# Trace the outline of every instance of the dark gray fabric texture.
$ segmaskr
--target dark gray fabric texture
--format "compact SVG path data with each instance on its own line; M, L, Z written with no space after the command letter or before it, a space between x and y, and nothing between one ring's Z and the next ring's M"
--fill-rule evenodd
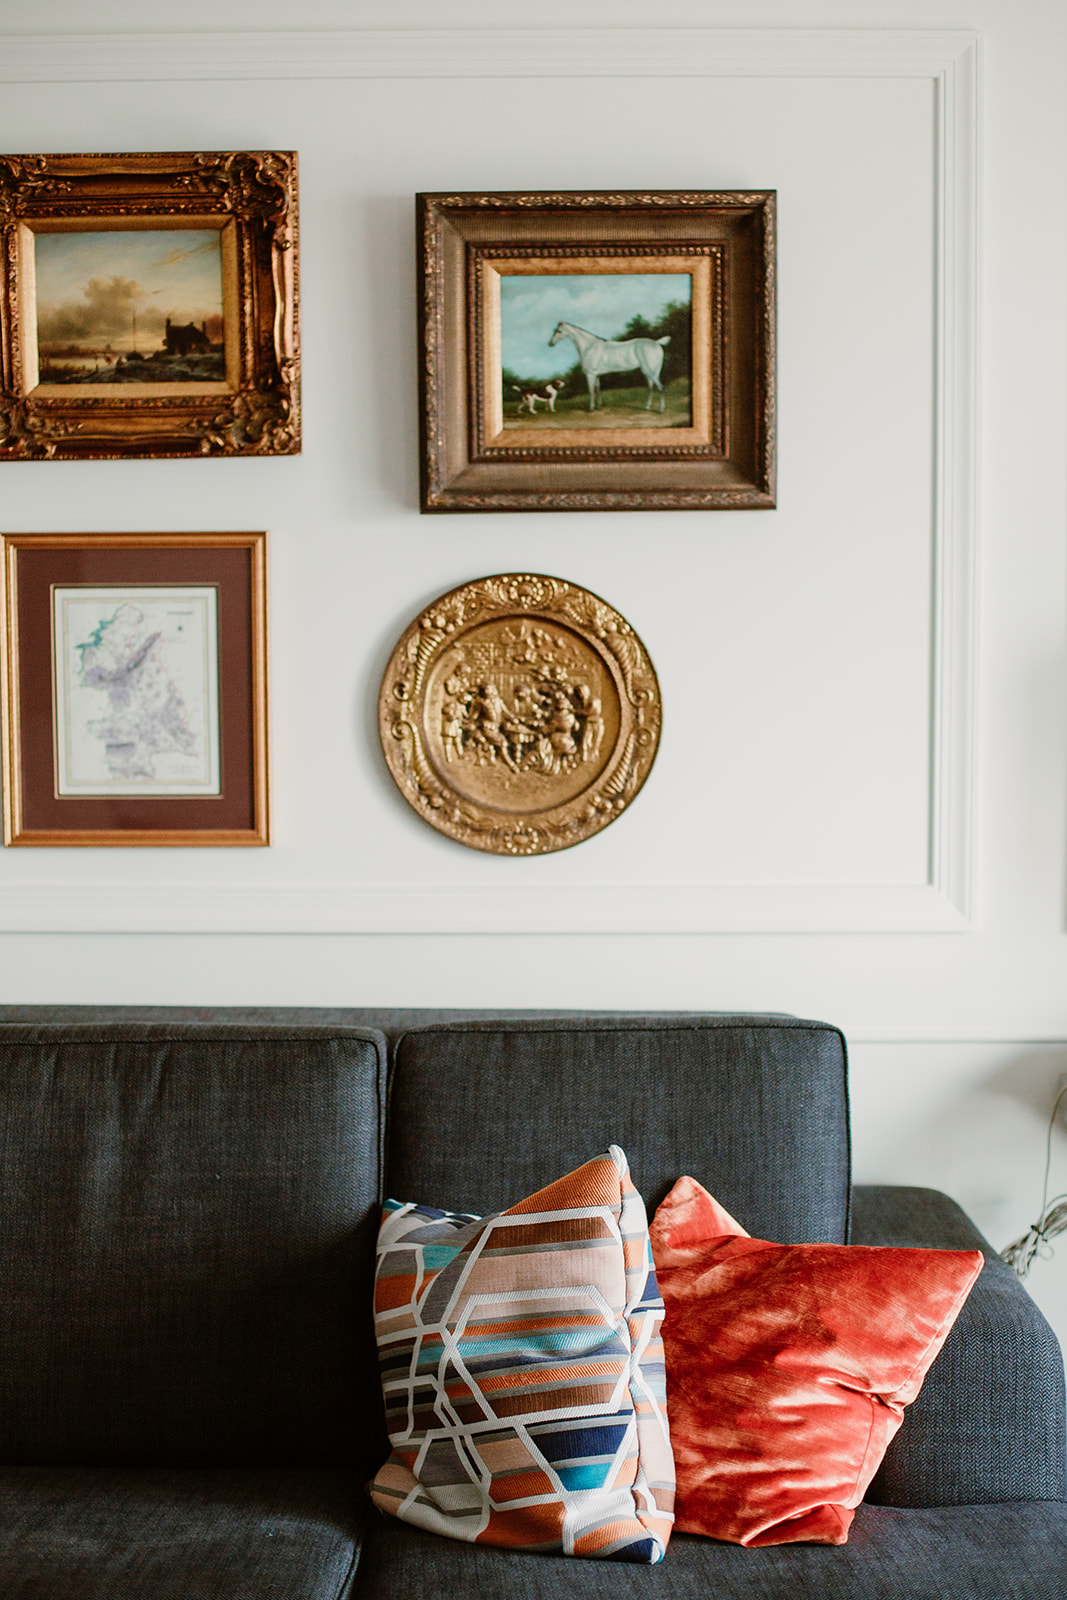
M1067 1450L1063 1360L1055 1335L1017 1277L950 1198L931 1189L857 1185L853 1195L853 1243L985 1251L986 1264L868 1491L868 1501L900 1506L945 1506L1020 1500L1063 1500L1067 1494Z
M374 1526L359 1572L355 1600L586 1600L1064 1600L1067 1595L1067 1506L998 1506L925 1511L861 1505L845 1546L790 1545L757 1550L684 1535L673 1536L664 1561L652 1567L516 1553L461 1544L384 1520Z
M568 1021L460 1023L408 1031L396 1042L388 1117L386 1186L389 1197L478 1212L503 1209L617 1143L626 1151L635 1183L651 1212L680 1175L688 1172L710 1189L750 1232L785 1242L845 1241L847 1224L849 1161L845 1049L840 1032L826 1025L787 1019L690 1018L585 1019L579 1027Z
M507 1205L616 1142L624 1146L650 1211L683 1170L700 1179L755 1234L795 1242L848 1236L848 1142L844 1044L836 1029L787 1017L674 1014L432 1012L388 1009L0 1007L0 1437L0 1483L0 1597L15 1600L551 1600L1067 1600L1067 1505L1046 1503L1063 1495L1063 1377L1056 1341L1011 1273L992 1260L891 1450L874 1492L888 1503L861 1507L846 1547L791 1546L760 1552L678 1535L658 1568L527 1556L436 1539L373 1513L361 1484L385 1456L369 1311L384 1129L386 1037L393 1048L388 1193L479 1212ZM854 1241L989 1249L954 1205L931 1191L857 1189Z
M0 1468L0 1592L5 1600L348 1600L368 1515L357 1474L245 1469L184 1470Z
M369 1296L379 1197L378 1157L384 1084L384 1038L367 1031L126 1024L106 1027L3 1026L0 1035L0 1461L16 1464L121 1465L271 1464L376 1467L382 1439Z
M611 1018L619 1027L642 1026L650 1018L687 1020L723 1017L738 1022L746 1019L733 1013L697 1012L628 1013L566 1009L339 1007L223 1007L64 1005L40 1006L0 1005L0 1023L44 1023L187 1022L263 1026L330 1026L378 1030L392 1037L413 1027L458 1021L563 1019L581 1027L586 1019ZM779 1022L788 1024L797 1020L786 1014L769 1013L747 1018L754 1023Z

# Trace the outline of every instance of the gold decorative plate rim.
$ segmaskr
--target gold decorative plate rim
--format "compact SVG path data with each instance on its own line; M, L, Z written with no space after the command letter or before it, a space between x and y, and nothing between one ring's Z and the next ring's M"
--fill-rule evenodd
M627 809L646 781L658 749L662 718L658 677L642 641L624 617L598 594L570 581L545 574L509 572L469 581L438 596L413 619L392 650L379 693L379 733L386 764L403 797L431 827L462 845L497 855L533 856L570 848L604 829Z

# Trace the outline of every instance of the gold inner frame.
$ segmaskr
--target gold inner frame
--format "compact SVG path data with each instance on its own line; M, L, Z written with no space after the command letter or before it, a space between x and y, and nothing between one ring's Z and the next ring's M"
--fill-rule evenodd
M18 225L18 296L19 320L23 333L21 344L23 394L44 398L144 399L233 393L239 386L240 356L240 307L237 226L233 217L222 213L184 216L146 215L133 218L113 216L43 219ZM203 382L96 384L85 382L74 386L40 383L34 238L37 234L66 233L204 231L219 230L222 274L223 341L226 379Z
M657 253L644 256L586 255L479 260L477 311L481 333L481 401L485 435L481 448L540 451L566 449L597 450L712 446L712 390L722 376L713 370L712 339L713 264L711 255ZM600 275L631 275L641 273L683 274L691 277L691 427L545 429L503 429L500 281L501 276Z

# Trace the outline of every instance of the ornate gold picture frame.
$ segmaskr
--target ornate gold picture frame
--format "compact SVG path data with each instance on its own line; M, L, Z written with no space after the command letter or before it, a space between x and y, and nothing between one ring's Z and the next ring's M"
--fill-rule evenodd
M0 155L0 460L290 454L300 450L297 159L293 152Z
M647 778L656 754L662 721L659 688L653 666L638 636L616 610L591 592L558 578L513 572L468 583L440 597L414 620L397 644L384 675L379 700L380 737L389 771L409 804L433 827L465 846L500 855L529 856L565 849L601 831L628 807Z
M622 509L762 509L775 505L775 193L665 191L650 193L440 193L418 195L422 404L422 509L427 512Z
M0 652L5 844L17 846L253 846L268 844L266 534L206 533L0 534L3 648Z

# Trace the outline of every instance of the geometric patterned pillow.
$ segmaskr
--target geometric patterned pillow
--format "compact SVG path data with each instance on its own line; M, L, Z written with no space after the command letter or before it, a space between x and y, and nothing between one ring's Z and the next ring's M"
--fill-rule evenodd
M631 1182L625 1155L616 1147L504 1212L482 1218L387 1201L379 1237L374 1309L381 1375L392 1453L369 1487L376 1506L408 1523L457 1539L530 1551L636 1562L662 1560L673 1523L674 1467L667 1426L661 1327L663 1307L654 1276L644 1203Z

